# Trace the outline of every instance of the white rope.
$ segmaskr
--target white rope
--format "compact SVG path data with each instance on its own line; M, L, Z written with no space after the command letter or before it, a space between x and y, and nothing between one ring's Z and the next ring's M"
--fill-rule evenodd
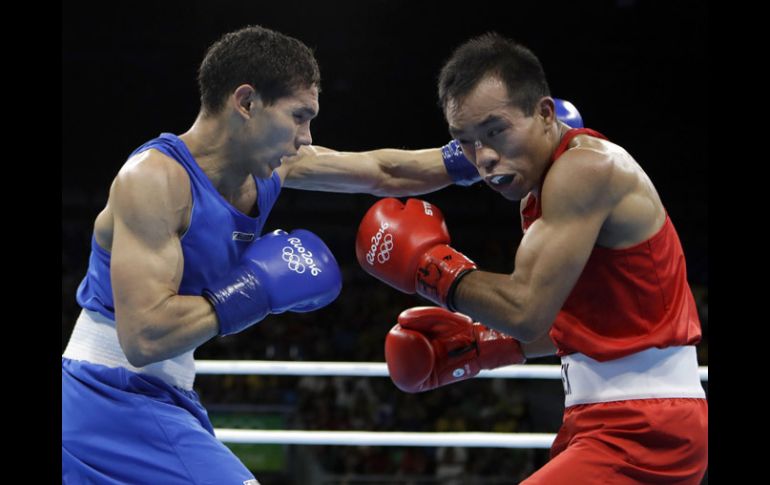
M523 433L437 432L420 433L416 432L385 432L272 430L215 429L218 440L229 443L268 444L378 446L405 446L446 447L450 446L469 447L518 448L549 448L557 435L542 433Z
M203 360L196 362L196 374L243 374L312 376L355 376L388 377L386 363L341 362L307 362L285 361ZM491 370L482 370L477 377L484 378L554 379L561 379L561 368L557 365L513 365ZM700 366L699 373L702 381L708 381L708 366Z
M263 430L223 429L215 429L217 438L227 443L314 445L385 446L447 446L513 448L549 448L557 435L542 433L491 433L469 432L441 433L341 431ZM287 375L387 377L386 363L335 362L255 361L227 360L223 361L204 360L196 362L196 374ZM561 370L559 365L517 365L482 371L477 377L490 378L561 379ZM708 366L699 367L700 379L708 382Z
M223 429L215 429L217 438L227 443L315 445L384 446L446 446L512 448L549 448L557 435L542 433L491 433L469 432L441 433L341 431L263 430ZM196 374L287 375L387 377L386 363L335 362L255 361L227 360L223 361L204 360L196 362ZM482 371L477 377L490 378L561 379L561 368L557 365L517 365ZM700 379L708 382L708 366L699 367Z

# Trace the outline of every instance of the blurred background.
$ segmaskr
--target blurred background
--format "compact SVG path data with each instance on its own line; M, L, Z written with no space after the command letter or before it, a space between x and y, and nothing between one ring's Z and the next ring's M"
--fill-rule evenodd
M528 45L542 60L553 95L574 102L587 124L627 149L650 175L680 235L688 263L688 277L698 305L704 337L698 348L699 365L708 365L708 145L707 50L708 10L704 2L661 2L638 0L579 2L414 2L391 0L277 3L191 0L180 2L63 3L62 236L62 352L79 311L74 293L86 270L93 219L105 204L112 179L133 149L162 132L183 133L192 123L200 107L195 73L207 47L224 33L255 23L298 38L314 50L322 70L321 112L312 125L314 144L350 152L385 147L414 149L441 146L450 140L436 96L437 73L454 48L469 37L493 30ZM216 427L240 428L405 431L557 432L562 417L563 393L560 381L476 379L415 396L402 393L386 378L242 376L198 376L195 386ZM342 294L332 305L314 313L272 316L241 334L212 340L195 351L196 359L220 359L383 362L384 337L402 310L426 302L394 291L365 274L355 261L354 242L358 222L376 197L283 190L265 228L306 228L320 235L333 251L345 274ZM548 450L463 448L231 445L263 484L516 484L548 461ZM521 233L517 206L479 184L468 188L452 187L422 197L443 209L454 245L488 271L511 272ZM541 358L530 363L557 364L557 358Z

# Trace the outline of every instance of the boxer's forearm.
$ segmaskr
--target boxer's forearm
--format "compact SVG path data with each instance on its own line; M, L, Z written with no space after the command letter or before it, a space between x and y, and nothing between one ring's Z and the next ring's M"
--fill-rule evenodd
M138 368L157 362L175 357L198 347L218 334L218 320L213 308L205 298L197 296L176 295L166 299L151 311L141 313L116 311L118 336L120 344L130 363Z
M298 156L285 159L282 166L277 169L285 187L298 189L348 193L368 193L379 196L402 196L422 194L434 191L450 185L452 181L445 168L439 148L418 150L380 149L363 152L342 152L314 146L300 150Z
M510 275L494 273L483 271L474 271L464 276L456 288L453 297L453 303L456 310L471 317L472 319L513 337L524 343L533 343L547 334L547 328L542 328L538 319L530 316L529 294L528 289L513 282Z

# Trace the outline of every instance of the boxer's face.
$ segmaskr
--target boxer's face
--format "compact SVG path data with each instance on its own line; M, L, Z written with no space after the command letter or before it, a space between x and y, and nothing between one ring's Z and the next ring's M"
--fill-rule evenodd
M524 112L511 104L506 87L498 78L491 76L484 78L460 103L451 98L447 104L446 115L451 135L460 141L465 155L477 168L484 181L494 190L510 200L520 200L538 184L549 159L551 148L546 135L552 120L542 114L539 106L551 98L544 98L532 116L526 116Z
M299 89L290 95L280 98L267 107L257 99L250 110L251 117L244 127L245 137L248 141L246 145L246 154L251 172L258 177L267 178L281 163L281 158L295 155L301 146L311 144L310 122L318 114L319 108L317 87Z

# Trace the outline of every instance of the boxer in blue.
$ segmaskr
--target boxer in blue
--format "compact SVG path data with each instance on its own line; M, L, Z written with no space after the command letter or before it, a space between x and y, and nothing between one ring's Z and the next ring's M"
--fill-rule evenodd
M88 271L76 294L83 309L62 358L62 478L64 483L133 484L256 484L256 479L231 452L214 437L213 428L193 389L195 348L215 336L234 334L274 313L312 311L334 301L341 289L341 275L334 257L319 237L305 230L262 232L266 218L280 191L281 181L274 170L282 158L311 142L309 124L318 110L319 70L311 51L297 40L255 26L225 36L210 48L200 69L202 112L191 129L181 136L164 133L133 151L113 182L107 205L95 220ZM278 64L270 60L288 58L296 62Z
M305 230L263 232L265 220L283 187L394 196L431 192L453 183L466 185L479 180L478 173L454 141L442 148L410 151L385 149L355 154L311 146L310 122L318 113L319 69L311 51L298 40L255 25L226 34L209 48L198 72L202 107L190 130L178 136L167 132L135 149L112 183L107 205L95 219L88 270L76 294L82 310L62 358L62 482L70 484L258 484L249 470L216 438L206 412L193 389L195 371L193 351L213 337L238 333L274 313L314 311L332 302L341 291L341 275L333 254L319 237Z

